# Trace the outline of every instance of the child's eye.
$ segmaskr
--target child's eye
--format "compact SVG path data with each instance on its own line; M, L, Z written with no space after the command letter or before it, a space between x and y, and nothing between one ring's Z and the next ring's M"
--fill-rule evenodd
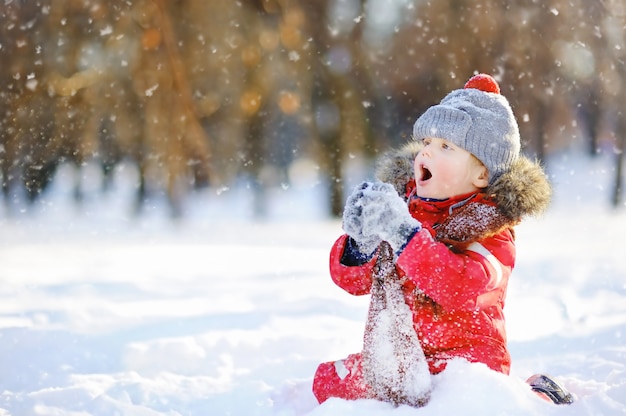
M455 145L449 142L442 142L441 147L442 149L447 150L455 150Z
M423 139L422 140L422 144L425 146L429 145L431 141L430 139L425 138Z

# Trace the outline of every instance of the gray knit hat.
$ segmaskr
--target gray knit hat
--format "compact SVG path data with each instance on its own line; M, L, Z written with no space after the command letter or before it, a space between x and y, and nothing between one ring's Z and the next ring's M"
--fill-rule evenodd
M520 153L520 137L517 123L507 99L501 95L497 82L490 75L480 74L471 78L462 89L452 91L437 105L431 107L418 118L413 127L413 137L417 140L430 137L442 138L460 146L474 155L486 166L489 172L489 184L493 183L500 175L507 172Z

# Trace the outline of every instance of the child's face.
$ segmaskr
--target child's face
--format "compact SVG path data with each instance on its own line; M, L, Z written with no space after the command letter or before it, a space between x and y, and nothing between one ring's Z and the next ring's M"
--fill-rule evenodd
M414 167L417 195L424 198L444 199L477 191L488 185L488 172L485 166L468 151L450 142L440 138L427 138L423 140L424 146L415 158Z

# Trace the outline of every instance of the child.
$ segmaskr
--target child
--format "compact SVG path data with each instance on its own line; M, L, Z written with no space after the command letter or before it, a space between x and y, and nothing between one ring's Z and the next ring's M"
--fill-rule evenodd
M456 357L483 364L498 372L509 374L510 357L507 347L503 310L508 280L515 262L514 226L526 216L542 213L549 203L551 190L541 167L520 154L520 138L517 124L509 104L492 77L482 74L469 79L464 89L452 91L439 104L429 108L414 124L413 135L415 142L385 156L377 170L378 183L361 183L348 198L343 215L343 228L346 233L335 242L330 255L330 275L336 284L353 295L368 295L372 289L372 274L375 267L380 243L385 240L393 249L396 273L400 280L405 302L411 311L413 328L422 347L430 373L437 374L445 369L447 361ZM317 368L313 383L313 392L320 403L331 397L354 399L375 397L363 376L363 354L355 353L342 360L324 363Z

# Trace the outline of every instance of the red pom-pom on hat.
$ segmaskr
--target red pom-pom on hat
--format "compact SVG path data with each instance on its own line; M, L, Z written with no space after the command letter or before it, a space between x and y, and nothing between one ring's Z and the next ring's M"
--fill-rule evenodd
M500 94L500 88L498 84L493 77L487 74L478 74L469 79L464 86L465 89L471 88L480 90L486 92Z

